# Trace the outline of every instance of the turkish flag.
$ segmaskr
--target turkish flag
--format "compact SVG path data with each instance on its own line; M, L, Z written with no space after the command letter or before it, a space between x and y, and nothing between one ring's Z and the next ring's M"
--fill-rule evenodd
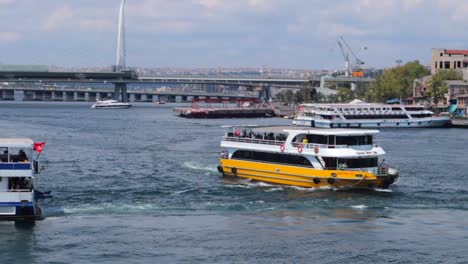
M34 142L34 144L33 148L36 152L41 153L46 143L47 142Z

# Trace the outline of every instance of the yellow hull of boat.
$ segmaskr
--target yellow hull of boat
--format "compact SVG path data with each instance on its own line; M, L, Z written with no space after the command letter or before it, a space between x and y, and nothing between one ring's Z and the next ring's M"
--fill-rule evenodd
M325 187L342 188L387 188L393 181L389 183L389 177L378 177L372 173L361 171L327 170L321 170L310 168L277 164L271 164L267 163L241 160L227 159L220 159L221 164L219 169L223 176L228 176L237 177L271 183L311 188Z

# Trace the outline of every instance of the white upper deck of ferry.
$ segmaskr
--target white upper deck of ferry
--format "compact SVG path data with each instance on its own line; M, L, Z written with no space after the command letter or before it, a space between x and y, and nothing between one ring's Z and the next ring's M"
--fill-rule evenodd
M384 150L378 145L373 143L373 135L379 133L379 130L345 129L309 128L290 126L273 126L271 127L231 127L223 138L221 143L221 147L232 148L247 149L309 155L317 156L322 155L333 157L354 157L377 156L385 154Z

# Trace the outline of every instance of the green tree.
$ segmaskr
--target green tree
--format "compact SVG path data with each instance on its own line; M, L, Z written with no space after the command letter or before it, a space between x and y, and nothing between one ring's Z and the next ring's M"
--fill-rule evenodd
M376 81L366 93L364 97L368 100L372 101L383 102L392 98L405 98L412 95L413 87L413 80L430 74L429 70L417 61L413 61L401 66L386 70L381 74L376 77Z
M448 91L448 86L445 80L462 80L462 73L454 70L440 70L429 79L428 84L429 91L428 93L437 107L439 102L443 99Z

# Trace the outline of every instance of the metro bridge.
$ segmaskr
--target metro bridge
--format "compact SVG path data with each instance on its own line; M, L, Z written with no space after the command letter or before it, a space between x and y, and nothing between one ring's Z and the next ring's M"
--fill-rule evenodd
M270 88L300 89L306 85L312 86L319 92L324 86L324 81L329 81L343 83L371 83L375 79L367 78L325 77L316 77L308 79L268 78L254 78L212 77L180 77L176 76L170 77L163 76L151 77L140 77L133 71L105 72L60 72L38 71L34 72L28 71L0 71L0 83L14 83L18 84L22 83L31 85L27 88L20 88L17 84L15 88L4 85L0 85L0 98L7 100L11 100L12 95L14 98L14 90L22 90L26 91L26 95L25 100L40 100L40 94L48 94L48 91L44 89L43 85L60 83L65 85L78 84L109 84L109 88L101 88L106 90L92 91L83 91L78 88L74 88L70 87L63 91L63 100L70 100L73 91L75 100L83 100L83 92L88 94L86 97L94 98L93 91L98 98L107 98L111 92L112 98L126 102L129 100L129 93L127 89L127 84L154 84L161 85L165 84L192 85L213 85L233 87L259 87L266 92L266 97L271 97ZM253 95L234 93L182 92L147 92L143 93L136 91L131 91L136 101L142 93L144 98L154 95L181 96L183 102L185 98L194 97L212 96L219 97L253 97ZM59 101L61 91L55 89L52 91L56 96L51 95L50 98L57 98ZM48 100L49 96L44 97ZM99 97L102 93L103 97Z

